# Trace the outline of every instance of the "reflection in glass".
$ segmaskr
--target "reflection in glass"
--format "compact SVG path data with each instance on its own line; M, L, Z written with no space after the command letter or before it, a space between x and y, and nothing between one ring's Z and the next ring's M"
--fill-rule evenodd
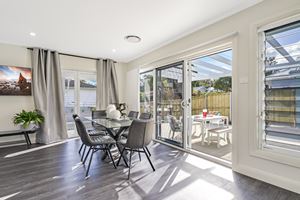
M184 94L183 83L183 62L179 62L162 68L158 68L156 72L156 110L157 132L157 137L170 143L180 146L182 146L183 142L183 108L181 107L181 103L183 99Z
M140 76L140 113L151 113L153 116L153 71L151 71L149 72L141 73Z

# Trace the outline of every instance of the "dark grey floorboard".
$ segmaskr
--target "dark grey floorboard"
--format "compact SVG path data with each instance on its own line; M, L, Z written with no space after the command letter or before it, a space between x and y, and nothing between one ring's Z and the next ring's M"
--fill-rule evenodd
M17 156L9 158L3 158L8 154L26 150L26 146L20 146L4 148L0 148L0 199L5 196L14 195L8 199L28 199L32 200L49 199L70 199L75 200L88 199L109 199L107 200L126 199L132 200L139 199L153 200L162 199L220 199L229 200L233 199L282 200L290 199L293 200L300 199L300 195L254 179L237 173L233 173L230 169L160 144L153 144L150 148L153 156L151 158L156 168L154 173L149 164L143 155L141 163L136 155L134 155L131 179L127 181L127 169L121 165L116 170L108 160L102 161L100 151L95 156L90 171L91 177L87 180L84 179L85 167L80 164L80 158L78 151L80 144L79 140L73 140L66 143Z

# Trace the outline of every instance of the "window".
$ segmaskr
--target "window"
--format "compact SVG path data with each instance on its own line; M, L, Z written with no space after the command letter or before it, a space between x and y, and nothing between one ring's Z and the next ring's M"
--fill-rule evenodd
M260 123L263 137L262 143L262 148L275 149L283 150L282 152L300 152L300 21L267 30L262 33L263 44L262 55L263 60L261 82L262 82L260 95L263 100L260 104L262 105L260 109L261 117Z
M69 137L73 137L77 136L75 129L75 125L72 116L75 113L79 114L84 120L84 117L91 116L91 112L96 106L96 74L94 73L65 70L63 71L64 89L64 96L65 114L67 126L68 133ZM88 121L83 121L88 128L92 124Z
M153 71L149 71L151 72L145 72L140 74L140 113L151 113L153 116Z

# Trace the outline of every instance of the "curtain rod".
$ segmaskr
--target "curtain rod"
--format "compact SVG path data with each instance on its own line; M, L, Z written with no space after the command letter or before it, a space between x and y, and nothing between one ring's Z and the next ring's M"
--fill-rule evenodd
M96 58L90 57L82 56L71 54L63 53L59 53L59 55L61 55L75 57L81 58L95 60L99 60ZM26 48L29 50L33 50L33 48ZM114 63L117 63L115 60ZM103 59L106 60L108 59Z

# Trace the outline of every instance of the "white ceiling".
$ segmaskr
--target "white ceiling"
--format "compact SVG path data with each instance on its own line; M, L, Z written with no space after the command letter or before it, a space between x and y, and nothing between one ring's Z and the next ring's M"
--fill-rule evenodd
M32 47L40 47L57 50L61 52L85 56L95 57L110 58L122 62L127 62L144 54L151 51L207 25L262 1L263 0L146 0L0 0L0 23L1 27L0 36L0 42ZM142 37L142 42L135 44L129 43L124 40L124 35L133 34ZM29 35L30 32L36 32L35 38ZM111 51L116 48L116 52Z

